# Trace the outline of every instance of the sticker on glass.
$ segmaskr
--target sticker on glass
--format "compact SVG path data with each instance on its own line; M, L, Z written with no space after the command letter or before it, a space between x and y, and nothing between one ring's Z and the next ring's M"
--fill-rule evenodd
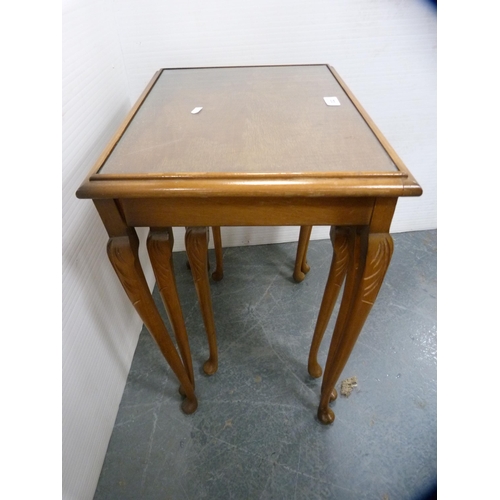
M337 97L324 97L323 99L328 106L340 106L340 103Z

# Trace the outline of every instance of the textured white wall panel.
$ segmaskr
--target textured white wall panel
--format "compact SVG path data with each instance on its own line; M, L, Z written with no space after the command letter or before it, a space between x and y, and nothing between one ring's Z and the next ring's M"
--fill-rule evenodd
M106 250L107 235L91 201L77 200L75 191L131 106L118 38L116 34L110 2L101 0L92 2L66 1L63 5L63 191L63 267L62 272L63 302L62 306L63 324L62 350L63 394L62 434L63 444L63 499L80 500L93 497L133 354L141 327L141 322L130 305L107 259Z

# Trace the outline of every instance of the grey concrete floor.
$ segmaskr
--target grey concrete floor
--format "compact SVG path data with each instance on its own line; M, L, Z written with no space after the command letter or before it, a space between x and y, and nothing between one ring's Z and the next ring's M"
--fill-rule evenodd
M225 276L221 282L211 284L219 350L219 371L210 378L201 371L208 352L204 329L184 251L174 255L178 287L192 349L199 408L192 416L181 413L177 381L145 329L141 333L94 499L108 499L370 499L393 500L430 498L437 478L436 439L436 275L437 231L422 231L394 235L395 248L392 262L378 297L341 378L356 376L359 384L348 398L340 396L332 405L337 418L331 427L320 424L316 417L322 379L312 379L307 372L308 350L333 252L329 241L311 241L307 257L312 270L300 285L292 280L296 243L224 249ZM320 351L319 362L324 363L338 308L337 304ZM160 310L164 311L156 289L154 295Z

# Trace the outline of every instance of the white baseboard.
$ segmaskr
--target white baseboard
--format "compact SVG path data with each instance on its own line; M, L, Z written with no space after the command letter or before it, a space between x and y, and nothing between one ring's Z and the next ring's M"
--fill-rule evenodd
M298 241L300 226L255 226L253 227L221 227L221 234L223 247L249 246L256 245L281 243ZM183 228L174 228L174 251L185 251L184 238L185 232ZM314 226L311 236L311 240L329 239L329 226ZM209 248L213 248L213 238L211 233L210 238Z

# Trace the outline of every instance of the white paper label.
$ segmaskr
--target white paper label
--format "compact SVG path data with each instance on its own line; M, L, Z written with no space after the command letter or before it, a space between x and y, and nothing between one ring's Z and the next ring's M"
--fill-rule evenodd
M337 97L324 97L324 99L325 103L329 106L340 106L340 103Z
M195 107L191 112L192 114L196 114L200 112L203 108L201 107Z

